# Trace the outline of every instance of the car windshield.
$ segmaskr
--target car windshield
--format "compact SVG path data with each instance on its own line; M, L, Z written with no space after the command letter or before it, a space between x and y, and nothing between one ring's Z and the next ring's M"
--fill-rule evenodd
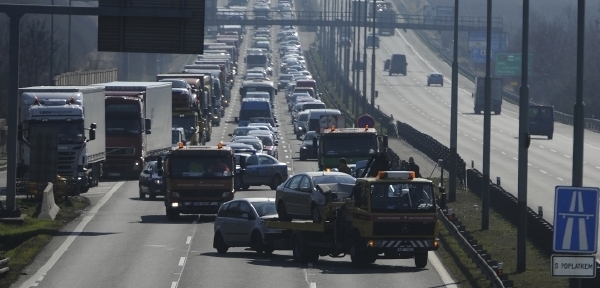
M255 130L259 130L258 128L254 129L250 129L244 128L245 129L238 128L233 131L232 135L237 136L244 136L248 135L249 131Z
M299 114L298 118L298 122L299 121L305 122L308 118L308 113L303 113L305 114Z
M263 146L261 142L251 139L239 139L234 142L243 143L250 145L255 149L258 151L262 151L263 150Z
M172 84L172 88L187 88L186 81L182 80L176 80L164 79L159 81L160 82L169 82Z
M283 81L287 80L291 80L295 78L291 75L283 75L279 77L279 78L280 81L285 80Z
M274 215L277 215L276 206L275 207L275 202L269 201L262 201L258 202L251 202L255 209L259 217Z
M224 177L231 176L231 158L227 157L211 157L203 156L201 157L192 157L194 158L186 157L171 157L170 164L171 176L175 178L193 178L216 177Z
M312 178L314 185L328 183L352 184L355 184L356 179L353 177L349 175L325 175L321 176L315 176Z
M323 142L323 153L326 155L337 155L341 154L346 155L367 154L377 151L377 139L375 134L366 135L370 137L359 137L359 135L351 135L336 137L324 137L320 140Z
M106 125L106 130L107 136L121 135L126 134L141 134L141 119L111 119L109 118L105 119Z
M179 141L180 131L175 130L173 131L172 132L172 144L177 144Z
M305 135L303 140L306 141L311 140L317 136L317 134L315 133L309 133L305 134Z
M256 135L261 141L264 146L272 146L274 145L273 141L270 136L262 135Z
M432 185L429 183L383 183L371 185L371 206L372 212L396 212L406 210L427 210L425 211L435 210L433 196Z

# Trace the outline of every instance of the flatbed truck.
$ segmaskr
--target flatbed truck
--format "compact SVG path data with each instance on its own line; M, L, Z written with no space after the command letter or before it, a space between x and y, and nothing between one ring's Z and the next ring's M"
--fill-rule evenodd
M278 219L265 220L268 228L279 229L281 233L266 235L265 243L272 243L274 250L292 250L294 259L302 263L315 263L321 256L340 257L349 254L354 267L359 267L373 263L378 259L405 259L414 258L415 267L422 268L426 266L429 252L437 250L439 245L438 236L440 225L437 215L437 209L433 182L426 179L416 178L413 171L376 171L378 176L358 178L351 194L344 199L334 197L336 184L318 184L317 190L325 194L327 202L321 218L326 220L319 223L290 221ZM367 169L364 173L368 173L373 169ZM446 204L440 203L441 208ZM441 202L446 201L443 196Z

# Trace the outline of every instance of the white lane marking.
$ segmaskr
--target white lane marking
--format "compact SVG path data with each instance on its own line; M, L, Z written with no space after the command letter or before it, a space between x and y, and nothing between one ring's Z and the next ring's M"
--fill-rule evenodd
M186 256L180 258L179 265L181 268L180 272L178 273L179 275L177 281L172 282L176 284L175 288L176 287L177 287L185 268L185 258L186 260L189 256L189 255L191 248L191 244L188 244L188 247L186 252ZM189 237L194 237L197 230L198 225L194 225L198 223L198 218L196 218L192 223L194 228L191 236Z
M558 151L551 149L550 150L551 152L556 153Z
M545 174L547 174L547 172L543 170L541 170L539 171Z
M83 231L87 224L91 221L98 211L120 187L126 182L120 181L115 184L83 218L82 220L61 245L52 255L50 259L31 277L20 286L23 288L31 287L39 278L44 276L58 261L65 252L78 236Z
M562 156L569 158L570 158L570 156L565 154Z
M181 257L179 261L178 267L179 266L184 266L186 258L187 257Z
M541 145L538 146L543 149L545 148L545 147Z
M176 288L178 283L176 282L172 282L171 287L172 288Z
M515 157L511 157L515 160L519 160Z
M562 178L558 177L557 178L558 180L563 181L564 181Z
M456 282L449 274L440 261L435 252L433 253L428 253L428 257L429 261L437 272L444 283L446 288L457 288Z
M501 152L504 156L506 153L501 151Z
M600 169L600 166L595 166L596 169Z
M188 236L186 241L186 245L189 245L191 243L192 237L193 236Z

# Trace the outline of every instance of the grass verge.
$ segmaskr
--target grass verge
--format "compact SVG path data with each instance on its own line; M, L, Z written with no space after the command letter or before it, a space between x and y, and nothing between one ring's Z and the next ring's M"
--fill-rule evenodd
M457 188L457 201L447 205L453 209L459 220L464 224L466 228L491 256L493 260L504 263L504 274L508 275L508 279L513 281L515 287L569 287L568 279L550 277L550 257L538 249L528 240L527 245L527 271L523 273L517 273L516 268L516 240L517 228L493 209L490 210L490 221L489 230L481 230L481 199L473 193ZM437 254L445 267L460 287L489 287L490 283L459 245L454 237L442 226L439 237L441 244ZM435 183L439 183L439 179L432 179ZM449 186L446 179L443 186Z
M17 199L17 203L22 209L25 220L22 225L6 224L0 223L0 257L10 257L8 265L10 269L8 273L0 281L0 288L8 287L18 279L24 269L33 261L36 256L49 242L54 235L67 223L77 218L89 204L84 198L70 198L70 201L65 201L56 204L61 208L54 221L36 219L39 212L38 203L33 200L25 199Z

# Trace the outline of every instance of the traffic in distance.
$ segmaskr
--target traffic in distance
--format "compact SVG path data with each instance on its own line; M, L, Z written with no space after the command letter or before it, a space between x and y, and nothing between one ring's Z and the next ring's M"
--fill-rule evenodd
M181 69L158 74L154 82L119 81L78 87L45 86L21 88L17 177L23 194L42 196L37 183L29 179L31 162L36 160L32 148L39 132L53 130L58 136L56 197L92 195L104 183L125 183L143 203L160 205L160 223L171 224L188 222L190 215L212 215L209 230L194 217L193 223L202 227L203 241L222 259L238 257L239 251L250 251L277 262L281 254L301 264L335 265L337 258L351 263L353 268L378 267L375 263L407 267L409 258L412 273L431 270L416 286L446 285L440 276L445 269L428 264L440 244L438 210L446 201L440 196L444 189L428 179L421 178L418 171L393 171L387 153L388 139L373 127L350 122L341 111L323 102L327 92L308 68L306 41L296 26L262 26L220 25L217 35L207 35L203 55L195 55L193 63L186 63ZM238 17L248 11L279 11L283 19L294 19L296 3L292 0L232 1L218 11L225 17ZM552 106L530 105L530 133L552 139L554 131L554 112ZM390 54L381 69L391 75L407 75L407 59L405 54ZM194 278L183 262L178 277L164 286L193 287ZM473 108L477 115L483 110L483 79L477 79ZM432 70L424 80L427 86L444 86L444 74ZM367 36L366 46L380 48L380 36L396 34L384 30ZM50 286L79 283L73 276L57 280L55 275L45 282ZM501 114L502 96L500 79L498 98L494 98L492 111ZM368 70L363 60L353 64L353 69ZM381 10L394 14L393 7L382 4ZM43 287L44 279L34 282ZM339 286L328 281L330 288ZM242 287L239 281L233 287Z

